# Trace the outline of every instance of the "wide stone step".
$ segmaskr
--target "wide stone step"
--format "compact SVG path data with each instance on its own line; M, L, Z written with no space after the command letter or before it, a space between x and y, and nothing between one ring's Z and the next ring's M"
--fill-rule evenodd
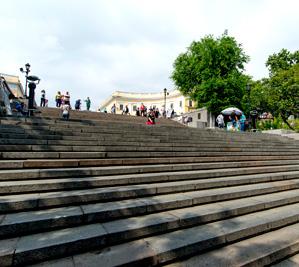
M26 210L41 209L51 207L55 207L96 202L107 202L117 200L175 193L179 193L194 191L194 195L197 199L196 204L232 199L270 193L299 188L299 179L295 179L298 175L290 173L288 176L285 172L279 179L287 179L280 181L237 186L196 191L203 185L201 180L184 181L137 185L110 187L91 189L67 191L62 191L46 193L37 193L10 195L0 196L0 212L3 213Z
M273 168L265 170L258 169L256 173L251 170L232 172L225 169L220 169L220 175L214 168L212 172L188 172L179 173L151 174L146 175L145 173L132 175L124 175L91 177L58 179L54 176L53 179L31 180L29 179L25 181L18 180L16 181L0 181L0 194L2 195L12 193L22 193L41 192L65 190L70 190L92 188L98 188L100 187L133 184L152 183L171 181L177 181L195 179L202 179L202 181L197 183L197 189L202 189L254 183L279 180L292 177L299 178L299 167L293 170L287 169L273 169ZM232 175L239 175L242 174L242 176L238 176L218 178L217 177ZM271 175L259 174L258 173L264 173L271 172ZM272 175L273 170L278 172L273 174ZM284 171L288 171L283 173L278 171ZM291 172L293 176L288 176ZM254 173L255 174L247 175L250 173Z
M41 144L46 141L40 140L41 145L31 144L26 145L24 144L16 144L0 145L0 150L5 152L10 151L56 151L61 152L72 151L77 152L81 151L92 152L134 152L159 152L172 153L180 152L184 153L201 152L262 152L284 152L291 153L293 152L298 154L298 149L291 147L243 147L245 146L236 147L224 146L208 147L204 145L197 147L184 146L186 147L172 146L167 147L158 145L156 146L143 146L139 145L135 146L132 145L128 146L112 146L108 145L104 146L95 144L93 146L91 140L89 145L85 144L85 145L80 144L78 145L49 145Z
M201 225L180 229L185 226L183 217L189 212L177 211L180 217L177 217L175 211L156 214L110 222L93 224L79 227L68 228L60 230L1 241L0 247L8 247L6 255L2 253L2 258L12 261L13 265L22 265L38 261L80 253L92 249L108 248L101 251L73 256L75 263L81 261L82 266L91 266L89 262L105 264L103 266L116 266L129 263L141 266L148 266L143 263L161 264L184 257L193 255L198 252L231 242L237 241L241 239L273 230L279 227L284 227L291 224L299 224L299 204L291 204L286 206L274 208ZM138 238L144 238L118 245L114 244ZM106 264L105 258L109 254L109 261L112 265ZM172 231L168 233L157 235L166 231Z
M62 168L58 169L32 169L22 170L18 169L14 170L0 170L0 181L37 179L52 178L64 178L69 177L73 178L91 176L115 175L119 178L122 178L118 175L131 174L135 174L134 177L135 181L143 182L142 181L144 175L148 182L171 180L171 177L179 177L183 176L187 179L198 178L212 178L230 175L239 175L265 173L288 171L295 171L299 170L299 165L297 160L293 160L289 161L282 161L279 163L274 161L226 162L219 163L217 162L207 163L167 164L127 166L99 167Z
M280 256L278 259L282 259L293 254L296 250L297 254L290 257L278 263L271 265L273 267L298 267L299 265L299 254L298 243L293 242L295 243L294 246L296 248L291 247L287 248L289 252L290 251L292 252L290 253L283 253L281 258ZM290 239L291 241L293 237L294 238L298 235L291 235ZM298 232L297 228L296 231ZM287 238L289 237L287 236L286 236Z
M210 267L217 266L259 266L292 267L299 266L299 254L291 257L277 264L272 264L289 256L296 252L299 253L299 223L289 226L264 234L225 246L225 247L218 249L192 257L190 259L167 265L164 267L179 267L202 266Z
M252 156L256 155L257 156L277 155L281 155L282 153L278 151L245 151L247 150L240 152L229 152L225 151L217 152L212 151L192 152L140 152L138 151L134 152L134 156L139 158L146 157L181 157L183 156L188 157L192 157L215 156ZM132 157L132 152L108 152L110 151L106 152L106 157L109 158L117 158ZM283 155L299 155L299 151L298 150L296 151L285 151L284 150ZM4 151L3 154L5 153Z
M54 145L73 146L77 145L84 146L100 146L111 147L115 146L117 150L120 146L141 147L139 146L146 147L166 147L171 150L174 146L177 150L177 147L188 148L190 149L190 145L186 145L189 143L183 142L162 142L158 140L153 139L144 141L144 139L135 140L127 141L122 140L116 141L111 140L107 143L108 140L86 140L82 138L82 140L59 140L50 138L50 140L45 139L30 139L25 136L21 139L0 139L0 149L4 150L3 145ZM257 144L258 148L261 144L260 143L244 142L229 142L231 143L220 141L214 142L201 140L201 142L192 142L192 149L196 150L198 147L203 148L215 148L215 146L223 148L228 148L232 149L237 148L243 148L250 149ZM299 144L297 147L293 145L289 144L268 144L263 146L269 149L275 149L279 150L283 149L292 150L299 148Z
M291 143L295 145L299 143L294 141L286 139L277 139L273 138L269 139L267 135L263 135L257 136L244 133L240 135L226 134L218 135L220 134L215 133L212 135L208 132L203 131L199 132L193 134L187 131L183 134L177 131L169 132L170 129L166 129L165 133L160 130L158 131L152 131L147 128L138 130L130 128L126 129L122 127L118 129L112 129L100 127L93 127L81 129L84 126L73 128L69 128L61 127L63 128L40 126L18 126L4 125L0 125L1 133L3 134L7 133L18 134L35 134L62 135L83 136L106 135L123 135L129 137L139 136L148 137L148 136L165 139L172 140L200 139L235 141L244 141L248 140L255 141L260 141L262 140L266 142L270 141L276 143Z
M134 153L130 152L80 152L74 151L70 152L44 151L33 151L19 150L21 151L16 151L0 152L0 159L51 159L55 158L68 159L73 159L86 158L90 159L115 158L130 158L134 157L139 159L144 158L154 158L177 157L179 158L184 157L222 157L241 156L239 157L250 156L248 157L255 156L259 157L266 156L291 156L298 157L299 151L289 151L282 153L278 151L258 152L143 152L135 151ZM17 145L15 149L19 149L21 145Z
M97 166L133 165L163 164L184 163L197 163L220 162L226 162L249 161L268 161L273 160L273 165L275 161L280 165L284 164L288 164L292 162L292 160L299 160L299 156L286 156L283 155L279 156L245 156L217 157L198 157L164 158L144 158L106 159L48 159L44 160L40 159L12 160L0 160L0 170L9 169L36 168L47 168L76 167Z
M51 229L64 228L88 223L103 222L129 217L154 213L169 210L171 214L173 209L186 208L174 212L173 214L184 219L184 226L189 226L195 223L204 223L244 214L261 210L299 202L299 190L297 189L276 193L214 203L198 206L197 200L193 192L184 193L133 199L114 202L101 203L41 210L37 211L31 211L7 214L5 216L0 224L0 238L18 236L25 234L47 231ZM182 211L185 215L182 218Z
M282 145L286 145L288 144L293 146L298 147L298 142L287 141L283 142L277 141L275 139L263 140L262 138L254 139L245 137L241 138L234 138L230 137L226 138L222 138L208 135L206 136L190 136L192 135L184 136L179 135L167 136L163 135L159 136L151 134L144 132L136 133L134 132L130 134L127 130L120 133L115 134L109 133L87 133L72 131L72 130L60 132L47 130L48 131L44 131L30 130L26 131L21 129L2 129L1 132L0 137L4 138L8 140L13 139L23 139L27 138L48 140L67 139L72 139L72 137L77 140L87 141L92 140L121 140L125 141L127 140L134 141L136 140L141 141L146 140L149 144L151 141L156 142L165 142L188 143L192 144L195 143L204 143L204 141L211 143L228 143L233 144L242 142L247 143L259 144Z
M62 159L83 158L91 158L89 159L95 158L99 159L100 158L106 158L107 156L106 152L51 152L47 151L39 152L23 151L19 151L17 152L0 152L0 159L51 159L55 158L56 159L60 158Z

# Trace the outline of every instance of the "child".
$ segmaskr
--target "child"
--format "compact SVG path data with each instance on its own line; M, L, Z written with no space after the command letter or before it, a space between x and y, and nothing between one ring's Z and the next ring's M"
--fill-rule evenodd
M70 105L68 104L63 104L61 107L62 112L62 116L64 120L68 120L69 119L69 115Z

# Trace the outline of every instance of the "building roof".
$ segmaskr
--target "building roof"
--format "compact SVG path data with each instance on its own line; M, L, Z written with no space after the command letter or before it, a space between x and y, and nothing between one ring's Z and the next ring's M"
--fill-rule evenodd
M154 93L125 92L121 91L115 91L111 96L101 103L100 108L107 106L113 99L118 98L123 98L127 100L125 101L135 102L133 101L139 102L143 100L146 101L150 100L151 101L156 101L164 98L164 92ZM173 91L168 91L168 95L167 98L176 97L182 95L178 90L171 90Z

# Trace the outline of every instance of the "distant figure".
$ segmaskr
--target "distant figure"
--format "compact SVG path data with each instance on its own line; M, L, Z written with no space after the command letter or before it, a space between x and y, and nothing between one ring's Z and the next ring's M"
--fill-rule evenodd
M151 109L150 110L148 115L148 119L146 123L148 125L154 125L155 123L155 111Z
M143 103L141 103L140 110L140 115L142 116L146 116L146 109Z
M138 107L137 106L136 112L136 116L140 116L140 111Z
M104 113L108 113L107 112L106 106L103 110Z
M155 110L155 118L158 118L160 115L159 109L157 107Z
M123 110L122 114L129 115L130 115L128 105L126 105L124 110Z
M113 106L111 108L111 113L114 114L116 113L116 107L114 103Z
M64 120L68 120L69 118L70 105L68 104L63 104L61 107L62 113L62 117Z
M219 128L221 129L224 128L224 118L223 114L220 113L217 117L216 120L218 127Z
M46 95L45 90L41 90L41 96L40 103L40 107L45 107L46 101Z
M91 105L91 101L89 97L87 97L86 101L85 99L86 104L86 108L88 112L89 110Z
M70 105L70 97L69 92L66 92L66 93L63 98L64 100L64 104Z
M77 101L76 99L75 106L75 110L80 110L81 108L81 101L79 98Z
M56 105L56 107L60 107L62 103L62 96L60 91L58 91L55 97Z
M240 118L240 127L241 131L245 131L245 127L246 117L244 113L243 112Z

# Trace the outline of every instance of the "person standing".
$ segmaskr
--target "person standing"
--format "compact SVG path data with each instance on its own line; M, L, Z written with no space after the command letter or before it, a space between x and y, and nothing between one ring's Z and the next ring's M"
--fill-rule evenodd
M114 103L113 106L111 108L111 113L114 114L116 113L116 107Z
M88 112L89 110L91 105L91 101L89 97L87 97L86 101L85 99L86 104L86 108Z
M79 98L77 101L76 99L75 106L75 110L80 110L81 108L81 101Z
M216 120L218 127L219 128L221 129L224 128L224 118L223 114L220 113L217 117Z
M55 97L56 105L56 107L60 107L61 105L62 100L62 96L60 91L58 91Z
M46 97L45 90L41 90L41 96L40 103L40 107L45 107L46 101Z
M240 125L241 131L245 131L245 127L246 117L244 113L243 112L240 118Z
M64 104L70 105L70 96L68 90L64 96Z
M65 120L69 120L69 116L70 106L69 104L64 104L61 106L62 114L62 118Z

